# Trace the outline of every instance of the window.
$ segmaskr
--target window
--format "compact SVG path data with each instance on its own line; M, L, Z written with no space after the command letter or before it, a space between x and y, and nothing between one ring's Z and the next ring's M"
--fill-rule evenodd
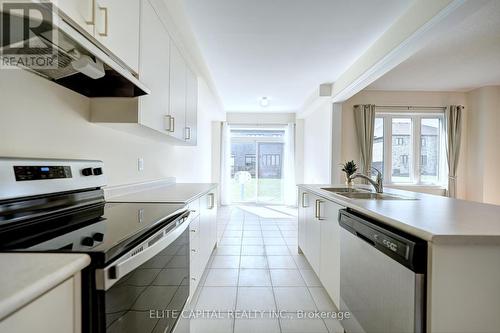
M405 166L407 167L408 163L408 155L402 155L400 156L401 158L401 163Z
M249 154L245 155L245 164L247 167L251 166L255 164L256 158L255 154Z
M280 162L281 160L281 156L278 154L264 154L262 157L261 161L261 165L263 166L278 167L282 164Z
M412 162L410 157L412 152L411 150L412 120L411 118L392 118L392 122L391 126L393 139L392 154L392 167L391 182L398 183L406 183L411 182L410 172L412 171L410 163Z
M231 155L230 159L231 175L232 176L234 176L235 172L235 155Z
M384 172L384 123L383 118L375 118L374 135L374 143L372 157L372 167L378 170L383 174Z
M446 178L446 158L444 154L443 115L426 113L419 114L397 113L377 113L375 121L372 166L383 172L386 183L401 184L415 184L438 185L444 183Z

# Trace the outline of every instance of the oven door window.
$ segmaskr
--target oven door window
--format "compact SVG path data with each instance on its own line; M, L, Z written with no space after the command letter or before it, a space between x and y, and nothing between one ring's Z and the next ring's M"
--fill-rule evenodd
M106 322L106 332L116 332L167 333L172 332L189 295L189 228L179 238L157 255L124 277L111 288L105 292Z

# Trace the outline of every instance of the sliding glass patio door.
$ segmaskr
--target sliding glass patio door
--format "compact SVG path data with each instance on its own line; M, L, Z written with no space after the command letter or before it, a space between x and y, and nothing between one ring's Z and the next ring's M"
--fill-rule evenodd
M284 130L278 129L232 128L231 133L231 202L250 203L283 204L283 185L284 145L283 141L284 135Z

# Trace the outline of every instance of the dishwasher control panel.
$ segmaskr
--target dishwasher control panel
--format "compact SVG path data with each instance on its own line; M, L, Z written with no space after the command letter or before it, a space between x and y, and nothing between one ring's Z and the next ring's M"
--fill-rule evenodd
M427 253L427 243L424 241L376 221L355 212L348 210L341 210L339 214L339 222L340 226L377 249L410 269L414 271L423 272L426 270Z

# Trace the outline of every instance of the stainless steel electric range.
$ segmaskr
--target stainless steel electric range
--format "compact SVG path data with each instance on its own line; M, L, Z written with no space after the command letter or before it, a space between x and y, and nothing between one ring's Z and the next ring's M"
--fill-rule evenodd
M189 295L189 232L190 213L185 206L176 204L118 203L106 203L104 198L105 170L101 161L74 160L53 160L0 158L0 252L75 252L89 254L92 263L82 273L82 332L171 332L176 324L174 316L161 319L150 314L156 311L169 311L175 313L182 310Z

